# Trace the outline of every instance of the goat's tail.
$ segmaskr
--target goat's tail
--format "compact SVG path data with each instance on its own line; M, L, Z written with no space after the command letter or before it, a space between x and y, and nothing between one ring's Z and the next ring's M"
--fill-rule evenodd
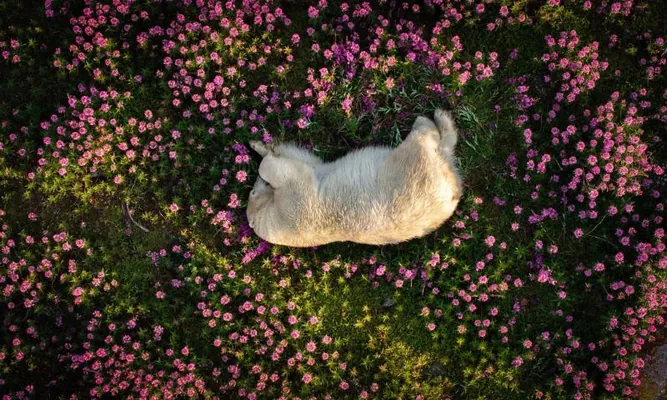
M450 112L443 109L437 109L434 114L434 119L440 134L440 148L443 153L448 155L452 155L457 142L457 132L455 123Z

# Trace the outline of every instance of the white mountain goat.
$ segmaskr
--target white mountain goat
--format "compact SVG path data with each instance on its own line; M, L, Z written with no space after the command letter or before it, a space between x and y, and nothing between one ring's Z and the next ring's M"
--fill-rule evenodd
M375 245L397 243L423 236L435 230L454 213L462 193L462 181L453 159L457 136L455 124L449 112L440 109L435 112L434 121L422 116L417 118L408 137L395 149L387 147L367 147L352 152L333 162L326 163L310 152L292 144L267 145L258 141L250 142L251 147L263 157L259 169L259 176L250 195L247 211L249 224L261 238L271 243L296 247L311 247L339 241L348 241Z

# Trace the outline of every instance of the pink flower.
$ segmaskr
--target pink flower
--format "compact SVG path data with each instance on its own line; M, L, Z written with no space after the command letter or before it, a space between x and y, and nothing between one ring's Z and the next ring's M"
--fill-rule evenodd
M305 129L308 125L308 121L303 118L299 118L296 123L297 127L300 129Z
M302 380L305 384L309 384L312 380L312 375L308 373L307 373L303 375Z
M541 269L538 274L537 281L541 283L543 283L548 282L550 278L550 274L548 270L542 269Z
M240 182L245 182L247 178L247 174L245 171L241 170L236 173L236 179Z
M352 100L350 97L346 97L342 102L341 104L343 111L347 114L351 114Z

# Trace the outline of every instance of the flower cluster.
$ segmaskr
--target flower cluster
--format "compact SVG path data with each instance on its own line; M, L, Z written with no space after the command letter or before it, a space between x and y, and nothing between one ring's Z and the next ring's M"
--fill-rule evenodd
M545 39L549 48L554 50L541 56L542 61L548 64L548 68L551 75L544 77L545 82L549 82L553 79L555 84L560 84L558 91L555 96L555 102L548 114L548 122L552 121L561 109L561 102L572 103L582 94L595 88L601 72L607 70L609 63L605 61L600 61L598 51L599 43L595 42L582 46L576 31L562 32L557 39L549 35Z
M21 44L18 40L12 39L8 41L10 42L4 41L0 41L0 55L3 60L11 61L13 63L21 63L21 57L18 53L19 47L20 49Z

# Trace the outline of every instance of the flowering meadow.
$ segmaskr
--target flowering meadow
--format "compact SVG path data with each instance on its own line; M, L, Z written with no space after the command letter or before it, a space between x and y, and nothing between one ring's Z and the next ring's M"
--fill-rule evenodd
M659 0L386 0L367 2L316 0L0 0L0 395L2 399L93 398L156 399L586 399L657 398L645 375L656 348L664 344L667 325L667 252L665 246L667 86L666 2ZM466 190L456 214L431 236L385 247L340 243L303 250L271 245L254 236L244 213L248 194L256 178L259 157L249 150L249 140L297 142L329 161L365 145L399 145L417 115L431 115L437 106L452 110L459 127L458 160Z

